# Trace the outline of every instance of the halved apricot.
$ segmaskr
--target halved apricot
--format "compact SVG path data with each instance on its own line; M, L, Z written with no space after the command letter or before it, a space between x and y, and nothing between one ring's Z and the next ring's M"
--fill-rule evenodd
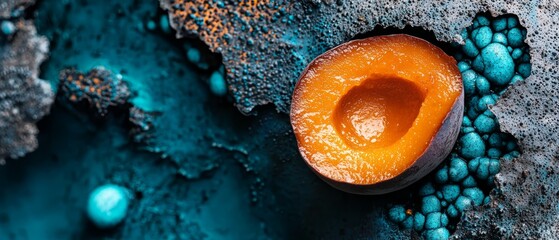
M293 94L290 117L301 155L314 172L332 186L348 192L362 194L382 194L406 187L432 171L450 152L457 138L463 114L464 97L461 75L453 58L445 54L442 50L426 41L415 37L399 34L350 41L326 52L312 61L299 79Z

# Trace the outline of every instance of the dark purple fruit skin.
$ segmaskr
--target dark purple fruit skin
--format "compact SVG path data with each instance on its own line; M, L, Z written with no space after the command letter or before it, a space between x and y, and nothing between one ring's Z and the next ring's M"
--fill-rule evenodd
M334 180L322 175L311 165L306 161L307 165L323 180L334 188L350 193L364 195L378 195L393 192L404 188L419 180L435 169L451 152L460 132L460 128L462 123L464 106L464 93L463 91L453 105L452 109L445 118L442 125L437 133L433 138L429 146L419 158L406 170L396 177L380 182L372 184L364 185L342 182Z

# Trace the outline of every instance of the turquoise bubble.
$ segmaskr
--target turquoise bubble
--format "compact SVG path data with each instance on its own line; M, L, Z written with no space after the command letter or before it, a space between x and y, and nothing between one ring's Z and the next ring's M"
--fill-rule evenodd
M453 202L460 194L460 186L456 185L444 185L442 189L443 198L447 201L449 202Z
M464 210L466 210L470 208L473 204L472 200L470 198L463 196L459 196L456 201L455 203L456 209L460 212L464 212Z
M493 20L491 24L494 30L498 32L499 31L501 31L507 28L507 19L505 18L500 18Z
M475 132L475 129L472 127L463 127L465 128L461 128L461 132L464 134L470 133L471 132Z
M476 175L479 179L486 180L489 176L489 159L484 157L485 158L480 158L479 163L479 165L476 171Z
M466 71L462 73L462 77L464 86L464 91L466 95L471 95L475 93L475 82L477 77L477 73L473 70L469 69L471 70L466 70Z
M441 168L436 172L435 177L435 181L438 183L444 183L448 181L448 170L446 166Z
M508 31L507 36L508 42L510 46L514 47L518 47L522 46L523 42L523 37L521 31L517 28L513 28Z
M487 150L487 156L491 158L500 158L502 155L502 151L496 148L491 148Z
M497 128L497 124L495 120L494 119L483 114L481 115L479 115L474 122L474 125L477 130L482 133L490 133L494 132Z
M514 60L516 60L520 58L522 56L523 52L520 48L515 48L512 53L511 55Z
M130 200L128 190L119 186L111 184L107 184L99 187L93 190L89 197L87 208L87 214L90 220L99 228L110 228L115 226L121 222L126 216Z
M490 21L484 16L480 15L478 16L477 16L475 20L477 20L477 21L480 27L481 26L488 26L490 25Z
M215 71L211 76L209 82L212 93L218 96L224 96L227 92L227 88L226 84L225 79L222 74L217 71Z
M427 240L446 240L450 238L450 234L448 230L445 228L437 228L439 229L430 230L426 231L425 236Z
M512 16L507 19L507 27L510 29L517 27L519 23L518 24L518 19L515 17Z
M413 218L412 216L408 216L402 223L402 227L405 229L411 229L413 226Z
M156 26L156 24L153 20L149 20L146 25L146 27L147 29L152 31L155 30Z
M463 72L470 69L471 68L469 63L464 61L460 61L457 65L460 72Z
M468 170L471 172L476 172L478 168L480 163L480 158L482 157L477 157L473 159L468 162Z
M477 186L477 183L473 176L469 176L465 178L462 182L462 186L466 188L470 187L474 187Z
M399 223L405 220L406 216L405 209L403 206L399 205L392 207L389 211L388 215L391 221Z
M515 75L511 80L512 81L508 84L517 84L515 83L520 82L524 80L524 78L523 77L519 75ZM504 93L502 92L500 93L498 94L500 94Z
M478 55L474 60L472 63L472 69L473 69L478 72L483 72L483 71L485 67L483 61L483 57L482 59L481 55Z
M465 178L468 174L468 170L467 163L463 160L462 159L457 157L453 157L450 162L449 172L449 176L450 180L454 182L458 182Z
M482 97L481 97L478 102L476 106L475 106L478 111L482 112L487 110L489 105L493 105L496 103L497 97L494 95L486 95Z
M6 21L2 21L0 28L1 28L3 34L6 35L11 35L15 32L16 28L14 24L10 21L4 20Z
M423 230L425 222L425 216L421 213L415 213L414 218L413 226L414 230L419 231Z
M434 213L429 213L426 217L425 224L425 228L428 229L435 229L441 227L442 227L441 220L441 216L443 215L439 212L432 212Z
M479 94L484 95L489 94L490 92L490 84L488 80L484 77L482 75L478 75L478 76L476 79L476 87Z
M473 108L468 108L467 112L466 113L467 116L471 119L476 119L479 114L480 113L476 111L478 110L474 110L476 109L472 107Z
M457 218L460 214L454 205L451 205L447 208L446 213L447 215L452 218Z
M486 204L490 203L491 199L490 196L487 196L484 198L483 205L488 205Z
M201 59L201 55L200 51L196 48L194 47L190 47L187 52L187 59L192 63L197 64Z
M474 57L478 55L479 54L479 50L476 47L473 41L469 39L465 39L465 44L466 45L462 46L462 51L463 49L464 54L470 57Z
M422 208L422 213L426 214L434 212L439 212L441 209L440 202L438 198L436 196L430 195L431 196L427 196L422 199L422 205L421 210Z
M505 149L508 151L512 151L518 148L518 146L516 142L514 141L510 141L506 143Z
M436 190L435 189L432 183L429 182L425 184L419 189L419 195L421 196L425 196L434 194Z
M389 219L394 222L399 223L405 220L406 216L405 209L404 207L400 205L393 206L395 207L390 208L388 215Z
M500 163L498 159L490 159L489 166L489 171L491 175L493 175L497 174L500 170Z
M488 145L491 147L502 147L505 145L503 141L502 134L500 133L495 133L491 134L488 140Z
M483 26L478 29L475 35L473 35L473 40L477 47L479 48L483 48L487 46L492 41L493 33L490 27L486 26Z
M464 116L463 117L462 126L465 127L471 127L472 125L472 123L470 119L468 118L470 117Z
M160 27L163 32L168 33L170 32L170 29L168 17L167 15L162 15L159 22Z
M527 78L531 73L531 64L529 63L523 63L518 65L518 72L522 77Z
M508 45L508 41L506 35L502 33L495 33L492 38L492 42L496 43L500 43L504 45Z
M484 197L485 197L483 193L479 188L475 187L471 188L467 188L463 190L463 195L468 198L472 200L472 201L475 206L479 206L482 205Z
M493 118L497 118L496 117L492 111L488 109L488 110L485 111L484 110L483 115Z
M480 157L484 155L485 151L485 145L481 137L477 133L473 132L472 132L465 135L460 138L459 143L461 147L460 152L463 157L471 159L471 158Z
M481 54L483 61L484 69L483 74L490 82L501 86L506 84L510 81L514 74L514 63L512 58L508 52L507 48L503 45L498 43L491 43L486 47L482 50Z

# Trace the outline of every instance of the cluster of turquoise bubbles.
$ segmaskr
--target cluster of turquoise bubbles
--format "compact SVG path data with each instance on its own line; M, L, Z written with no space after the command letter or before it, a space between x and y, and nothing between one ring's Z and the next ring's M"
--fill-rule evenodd
M458 50L455 56L458 62L458 67L462 75L466 100L463 120L459 137L456 145L450 156L422 183L409 202L393 205L388 211L388 218L404 229L413 229L426 239L448 239L465 211L473 207L487 204L490 200L489 193L495 186L494 179L500 168L500 161L510 161L520 155L519 148L513 137L500 131L495 115L489 109L509 86L523 80L530 75L531 70L529 50L525 43L526 29L521 26L516 16L500 16L495 18L485 15L478 15L474 20L472 25L463 31L462 36L465 41L465 45L455 45Z

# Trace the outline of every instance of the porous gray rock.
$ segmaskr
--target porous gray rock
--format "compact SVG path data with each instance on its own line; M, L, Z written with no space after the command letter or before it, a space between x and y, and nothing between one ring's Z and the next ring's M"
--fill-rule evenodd
M301 72L310 61L328 49L347 41L360 34L370 32L377 26L402 28L406 26L419 27L433 32L439 41L464 43L459 33L471 23L477 12L488 12L493 15L516 14L527 31L526 41L530 47L532 63L532 75L523 82L512 86L492 109L499 120L501 129L514 135L519 141L524 154L516 160L502 163L502 170L496 180L498 189L492 196L491 206L468 211L453 238L537 238L548 239L555 238L559 232L559 204L557 186L559 179L559 147L557 143L559 126L559 93L556 87L559 83L559 29L555 26L559 19L559 2L551 0L530 1L526 0L512 1L508 0L440 1L411 0L405 1L382 0L324 1L315 0L293 1L272 1L228 0L211 2L200 0L160 0L162 8L168 11L172 27L177 30L177 36L198 36L214 51L222 54L227 71L229 89L235 99L237 107L244 113L251 113L256 106L272 103L282 112L288 112L292 90Z
M4 163L6 158L18 158L36 149L38 143L36 137L38 130L35 123L48 113L54 99L54 94L50 84L38 78L39 66L46 58L48 51L48 42L46 38L37 35L36 30L32 22L21 18L10 18L16 28L14 34L0 36L0 163ZM0 4L0 18L5 18L7 13L12 13L15 8L20 8L27 5L32 1L7 1Z

